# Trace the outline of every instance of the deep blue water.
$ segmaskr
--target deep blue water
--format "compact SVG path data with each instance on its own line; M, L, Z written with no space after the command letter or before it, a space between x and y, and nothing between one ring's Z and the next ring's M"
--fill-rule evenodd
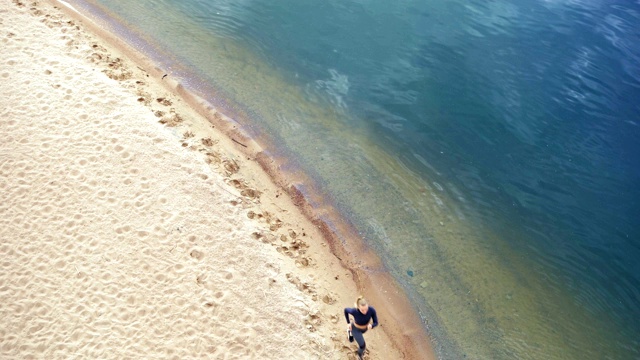
M246 125L255 132L266 133L313 178L385 260L390 270L415 298L442 347L437 350L442 357L560 359L640 359L640 236L640 67L640 1L385 1L375 0L279 1L151 0L138 5L116 0L100 2L142 36L170 54L252 116Z

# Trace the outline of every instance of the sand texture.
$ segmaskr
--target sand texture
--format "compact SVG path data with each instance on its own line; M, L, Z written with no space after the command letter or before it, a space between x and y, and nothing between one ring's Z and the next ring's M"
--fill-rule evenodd
M192 359L354 359L355 344L347 343L342 308L352 305L358 290L350 274L330 252L321 235L269 179L257 163L236 149L240 147L191 109L179 96L164 89L155 73L135 64L52 4L2 0L0 4L0 302L0 359ZM366 359L398 359L407 357L380 328L366 334L370 352ZM381 312L381 323L392 321Z

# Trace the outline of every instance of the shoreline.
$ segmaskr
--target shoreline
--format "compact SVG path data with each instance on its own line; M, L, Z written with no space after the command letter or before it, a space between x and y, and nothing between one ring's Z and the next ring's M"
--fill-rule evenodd
M324 306L333 309L350 305L358 288L378 310L381 316L381 330L404 359L435 359L423 324L401 288L385 269L378 256L368 249L349 224L330 208L314 209L298 184L308 184L309 180L282 173L279 159L271 158L259 143L236 127L234 120L220 114L214 107L190 92L170 77L162 79L165 73L142 54L134 50L125 42L85 16L67 7L64 2L50 0L46 2L83 26L90 35L98 38L96 67L114 71L112 79L126 75L127 79L118 80L124 88L130 85L126 81L146 75L148 84L134 88L139 92L141 103L153 112L155 107L160 109L163 101L170 99L180 116L171 117L172 111L158 116L176 130L184 121L177 121L179 117L188 118L188 132L220 145L221 152L205 153L206 159L216 166L219 173L227 174L225 182L235 190L234 194L258 200L249 205L260 208L262 212L249 211L246 217L255 222L261 222L268 228L261 232L253 232L256 239L273 244L271 237L277 235L282 223L279 218L287 217L286 222L296 223L307 240L320 239L320 246L315 246L312 241L307 241L309 246L319 248L308 251L312 256L295 256L295 264L301 269L295 275L320 273L313 267L330 260L331 265L323 272L342 274L338 294L328 294L323 297ZM334 342L345 342L342 335L343 319L338 315L334 325L327 326L333 319L321 319L321 324L311 324L338 335ZM371 339L372 360L384 354L380 339ZM300 280L290 281L300 290L314 296ZM182 147L201 151L187 138L183 138ZM278 251L292 257L286 252L295 252L294 247L280 246ZM297 236L295 230L289 230L290 238L295 242ZM275 219L263 215L269 212L277 214ZM138 70L126 65L130 60ZM366 273L363 268L379 270ZM396 354L392 348L387 354ZM178 107L180 101L185 103Z

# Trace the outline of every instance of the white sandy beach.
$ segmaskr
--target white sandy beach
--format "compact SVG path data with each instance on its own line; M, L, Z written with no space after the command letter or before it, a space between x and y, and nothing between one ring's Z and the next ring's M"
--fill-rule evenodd
M355 359L356 345L347 343L343 311L362 290L332 252L322 235L250 155L244 149L190 107L180 96L164 87L156 69L145 69L90 32L84 23L48 3L0 1L0 242L0 319L0 359L113 359L136 358L171 359ZM366 334L369 352L365 359L433 358L431 354L415 352L398 331L397 316L372 302L378 310L382 326Z

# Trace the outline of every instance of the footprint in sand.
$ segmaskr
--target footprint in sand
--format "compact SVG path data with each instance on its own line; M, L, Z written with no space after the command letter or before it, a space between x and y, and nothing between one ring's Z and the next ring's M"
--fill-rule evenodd
M243 180L235 179L231 179L228 183L237 189L241 191L241 195L246 198L251 199L257 199L260 197L261 193L260 191L250 188Z
M291 283L295 285L298 289L299 290L308 294L311 295L313 301L317 301L318 296L316 291L314 285L307 282L305 282L301 281L298 277L290 273L287 273L286 276L287 280Z
M172 102L168 99L161 97L156 99L157 102L165 106L169 106L172 105Z
M203 259L205 255L204 254L203 252L196 249L193 249L192 251L191 249L190 256L193 258L199 261Z

